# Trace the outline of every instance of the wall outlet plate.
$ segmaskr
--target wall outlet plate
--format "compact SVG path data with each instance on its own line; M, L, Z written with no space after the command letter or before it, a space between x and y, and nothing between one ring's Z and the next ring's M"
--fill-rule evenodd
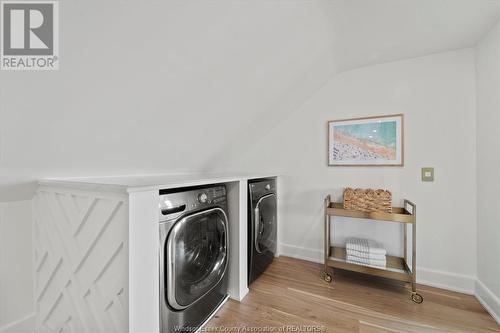
M423 167L421 170L421 178L423 182L433 182L434 180L434 168L432 167Z

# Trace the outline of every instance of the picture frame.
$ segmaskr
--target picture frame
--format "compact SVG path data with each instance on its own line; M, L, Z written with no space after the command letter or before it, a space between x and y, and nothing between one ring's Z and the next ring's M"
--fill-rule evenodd
M404 166L404 114L394 114L392 115L373 116L367 117L328 121L328 166Z

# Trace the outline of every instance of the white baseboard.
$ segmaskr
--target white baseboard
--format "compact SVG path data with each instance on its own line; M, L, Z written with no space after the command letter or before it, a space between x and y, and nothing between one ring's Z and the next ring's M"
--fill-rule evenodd
M0 333L33 333L35 328L35 315L34 313L27 316L8 324L1 327L0 328Z
M489 289L477 278L475 286L475 296L483 306L497 322L500 326L500 298L498 297Z
M323 263L323 253L317 249L313 249L302 247L295 246L281 243L279 246L279 252L281 256L286 256L298 259L319 263Z
M417 283L429 286L448 290L462 293L470 295L474 295L476 278L473 276L437 270L429 269L421 267L417 267Z
M428 269L427 268L417 267L417 282L421 284L443 289L454 291L471 295L474 294L476 280L474 276L471 276L448 272ZM286 256L318 263L323 263L323 254L321 250L295 246L281 243L280 246L280 254Z

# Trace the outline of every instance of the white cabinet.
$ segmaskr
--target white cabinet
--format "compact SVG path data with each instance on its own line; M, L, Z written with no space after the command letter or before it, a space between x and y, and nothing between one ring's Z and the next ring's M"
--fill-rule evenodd
M162 176L138 176L117 178L46 180L41 182L34 201L35 291L37 332L75 331L80 332L144 332L159 333L159 257L158 198L160 189L220 183L224 183L227 187L230 229L230 262L229 279L230 297L239 301L247 294L247 180L263 176L190 177Z

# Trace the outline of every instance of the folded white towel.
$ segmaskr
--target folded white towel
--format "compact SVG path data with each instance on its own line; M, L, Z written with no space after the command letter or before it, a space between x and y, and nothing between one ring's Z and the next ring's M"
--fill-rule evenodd
M386 260L386 256L385 254L381 254L366 252L361 252L361 251L346 249L347 255L355 256L356 257L369 259L380 260Z
M360 252L375 254L379 254L386 255L386 251L381 244L373 240L364 239L360 238L348 238L346 241L346 250L354 250Z
M382 267L386 267L386 260L378 260L362 258L347 255L346 260L348 262L366 265L369 266Z
M363 263L356 261L350 260L346 260L347 263L349 263L363 266L375 268L382 269L388 268L387 267L386 265L374 265Z

